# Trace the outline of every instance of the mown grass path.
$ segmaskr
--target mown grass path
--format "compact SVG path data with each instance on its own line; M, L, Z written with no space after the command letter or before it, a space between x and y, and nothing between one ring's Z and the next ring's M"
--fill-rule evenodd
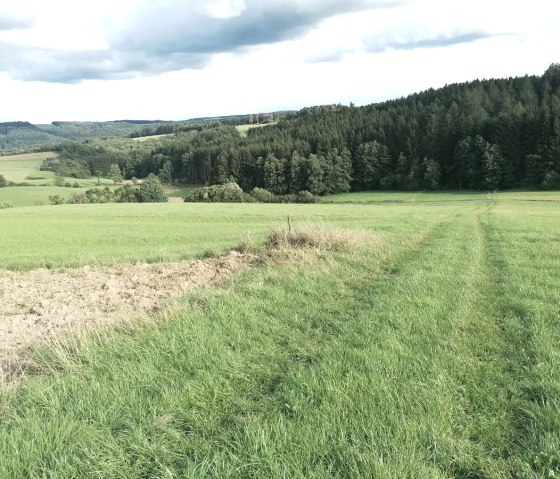
M0 477L248 477L499 478L553 477L560 471L559 446L558 294L560 257L557 234L541 210L511 211L494 203L474 205L418 222L416 234L407 233L399 243L374 250L301 256L297 261L260 267L248 272L219 290L200 293L185 300L185 312L172 321L131 334L121 334L77 353L70 363L45 377L31 378L22 388L6 393L0 413ZM523 248L534 237L540 239L533 249Z

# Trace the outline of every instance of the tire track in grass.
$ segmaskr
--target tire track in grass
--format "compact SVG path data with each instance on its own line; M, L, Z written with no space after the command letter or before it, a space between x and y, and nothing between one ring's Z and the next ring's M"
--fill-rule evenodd
M449 384L456 388L455 401L457 408L454 415L451 440L445 453L439 457L434 456L442 469L455 478L513 478L529 472L519 453L511 453L520 432L518 428L516 398L519 378L531 362L531 339L524 326L510 310L505 298L503 286L505 271L503 262L496 254L496 245L491 233L492 225L491 212L494 206L488 205L485 211L477 213L473 218L472 235L473 245L472 256L462 272L467 280L462 293L464 300L459 302L450 319L454 326L449 345L456 361L455 368L450 368L454 377L448 377Z
M281 365L269 388L260 388L246 417L252 418L230 431L227 443L237 445L231 453L244 468L247 477L283 472L297 477L448 477L454 460L464 454L473 463L488 462L485 451L480 449L476 458L471 448L463 447L449 431L464 413L458 406L463 399L456 394L464 364L446 344L452 331L454 314L458 307L452 299L456 292L471 309L474 302L463 290L478 292L481 245L474 219L467 214L442 221L429 230L426 235L385 265L381 275L374 277L362 269L363 276L352 280L352 297L336 315L324 320L336 323L336 335L325 340L315 342L318 346L311 361ZM468 465L455 468L456 477L480 477L473 474L476 469ZM466 279L461 274L478 254L470 275ZM352 268L360 258L347 259ZM332 274L342 275L349 272L343 269ZM494 415L496 411L490 408L486 415ZM500 464L492 470L502 470L504 464ZM465 254L457 254L457 247Z
M511 363L511 351L519 347L510 325L503 322L500 293L495 287L485 234L477 214L470 212L438 225L415 248L409 249L387 268L389 273L372 281L354 285L356 294L349 314L339 319L337 337L325 344L312 363L295 367L283 375L260 401L267 406L260 406L259 421L238 432L235 443L244 444L241 462L250 463L256 459L248 453L266 446L282 444L281 460L288 464L296 457L304 458L295 476L386 477L416 477L495 478L512 477L524 467L518 456L510 454L512 439L517 434L512 409L511 394L516 385L510 369L519 367L517 359ZM279 459L272 455L268 459L273 463Z
M560 435L558 414L560 401L560 396L557 384L558 377L550 374L540 377L538 368L546 359L550 360L545 351L539 351L536 335L539 322L546 327L546 320L543 314L542 306L531 309L527 294L516 280L531 281L530 278L519 276L520 268L515 266L516 262L526 262L527 244L519 244L519 232L509 232L514 237L506 239L500 234L493 211L489 210L481 222L486 244L486 254L490 275L501 300L496 305L500 318L499 325L505 340L504 360L507 365L505 371L509 378L508 394L510 399L509 415L512 431L509 440L510 447L505 454L518 467L510 471L511 477L533 478L560 478ZM546 282L542 276L551 273L547 271L540 271L539 276ZM548 311L549 320L553 323L552 312ZM538 285L534 284L531 289L539 289ZM554 324L549 324L550 329L554 329ZM531 268L538 270L538 265Z

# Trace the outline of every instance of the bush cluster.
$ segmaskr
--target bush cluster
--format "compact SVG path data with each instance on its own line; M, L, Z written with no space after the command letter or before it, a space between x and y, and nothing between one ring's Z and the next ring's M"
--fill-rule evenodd
M83 193L76 193L71 195L66 203L73 204L104 203L116 203L167 202L168 200L163 187L156 176L151 175L139 187L128 184L114 190L107 187L102 188L96 187L89 189ZM56 205L61 203L52 203Z
M243 192L243 190L236 183L232 182L219 185L214 185L195 189L188 194L184 199L185 202L212 202L235 203L249 202L254 201L251 196Z
M314 203L319 202L319 198L308 191L302 191L296 194L276 195L268 190L263 188L255 188L249 193L245 193L240 186L233 182L223 184L209 186L195 189L188 194L184 199L185 202L210 202L233 203Z
M545 175L542 184L543 189L552 190L560 189L560 173L553 171L548 171Z

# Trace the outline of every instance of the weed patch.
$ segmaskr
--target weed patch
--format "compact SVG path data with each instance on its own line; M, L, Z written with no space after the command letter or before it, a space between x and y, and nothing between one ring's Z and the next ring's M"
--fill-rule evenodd
M339 229L325 225L317 225L309 223L290 228L280 228L273 230L265 240L265 246L267 250L298 249L311 249L342 252L343 251L352 251L358 248L369 246L379 241L379 238L372 234L360 230L352 229Z

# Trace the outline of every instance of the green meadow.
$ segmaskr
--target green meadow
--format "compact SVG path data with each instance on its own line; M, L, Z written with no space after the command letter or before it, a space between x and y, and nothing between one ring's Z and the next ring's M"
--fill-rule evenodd
M492 195L470 193L466 199L456 193L398 194L374 193L338 196L339 203L302 205L220 204L170 204L72 205L18 208L0 211L0 266L16 271L36 268L199 257L223 252L248 239L262 262L216 287L185 295L173 310L139 327L118 330L61 353L44 349L31 353L37 368L15 386L0 392L0 477L91 478L253 477L318 478L560 478L560 193L511 192ZM301 249L266 252L261 245L274 227L287 226L288 214L293 226L312 223L370 233L375 240L349 250Z
M7 203L15 207L22 207L35 206L50 205L49 196L56 195L66 198L77 191L75 189L71 188L51 186L30 187L18 186L16 187L10 187L0 188L0 203ZM34 212L39 215L39 211Z
M253 128L257 128L264 127L269 125L273 125L277 124L274 121L273 123L255 124L250 124L238 125L235 127L237 130L241 135L241 136L246 137L247 135L248 130L249 130Z
M17 183L27 181L27 177L41 177L41 179L46 178L45 173L49 176L49 172L41 172L39 168L45 158L57 157L57 153L53 152L40 152L36 153L24 154L8 156L0 156L0 173L9 181L15 182Z
M299 205L254 204L169 203L165 204L105 204L45 206L41 208L15 208L0 211L0 220L4 226L0 231L0 265L9 269L28 269L40 267L76 266L86 264L110 264L116 262L177 260L224 252L248 239L258 247L273 228L288 225L288 214L294 224L313 222L340 227L358 228L375 231L379 235L390 237L403 228L412 234L416 228L414 219L444 215L454 207L444 206L424 211L396 207L392 205L382 208L370 205Z
M109 186L114 185L113 181L105 178L100 178L94 177L85 179L67 178L62 179L65 186L55 186L55 174L51 171L41 171L40 167L45 159L58 156L57 152L41 152L35 153L13 155L9 156L0 156L0 172L9 182L25 185L0 188L0 203L6 203L14 207L51 205L49 196L57 195L65 199L69 198L73 193L80 192L79 188L89 188L97 186Z
M0 188L0 202L8 203L15 207L40 206L51 204L49 197L57 195L67 200L72 194L83 193L84 189L97 187L97 179L82 179L76 180L72 177L65 180L72 183L77 182L80 186L76 188L65 186L53 186L52 183L39 186L16 186ZM102 187L108 186L112 189L115 185L113 183L102 179L101 184Z
M404 191L364 192L345 193L341 194L331 195L323 197L322 202L327 203L391 203L442 202L496 200L533 201L560 201L560 194L556 191L520 191L510 190L491 192L485 192L464 190L462 191L452 191L443 193L439 192L429 191L414 192Z

